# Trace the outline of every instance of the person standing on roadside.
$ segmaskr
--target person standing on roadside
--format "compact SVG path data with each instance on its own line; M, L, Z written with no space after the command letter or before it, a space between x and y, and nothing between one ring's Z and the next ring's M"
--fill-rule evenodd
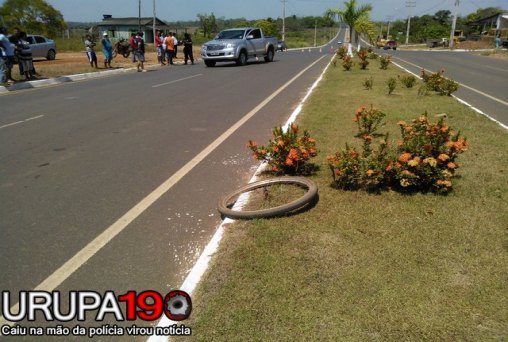
M104 61L104 67L107 68L112 68L111 64L113 57L113 47L107 32L103 32L103 38L101 41L102 49L104 56L105 60Z
M7 31L5 27L0 27L0 37L1 57L2 61L0 61L0 83L2 84L6 83L9 84L15 81L12 79L11 72L13 66L14 60L14 55L15 51L13 45L7 37Z
M35 70L33 64L32 52L29 44L26 40L27 36L25 32L20 32L18 35L18 39L15 45L15 54L17 58L20 74L27 80L34 78Z
M155 39L154 41L155 43L156 50L158 62L159 62L161 66L164 65L165 65L163 56L164 52L162 49L162 40L161 36L162 36L159 30L156 30Z
M129 42L130 49L132 53L132 61L133 63L136 62L135 55L134 56L134 51L136 48L135 40L136 36L136 33L131 33L131 35L128 42Z
M147 72L144 68L145 54L145 47L143 37L142 39L143 33L139 31L134 40L134 42L136 47L134 51L134 56L138 63L137 66L137 71L140 72Z
M179 44L177 37L176 39L176 34L171 35L173 36L174 50L174 56L173 56L175 59L178 58L177 56L178 42Z
M192 52L193 47L193 43L191 37L189 33L185 33L184 36L183 45L184 45L183 49L184 53L184 57L185 65L189 64L188 63L189 58L191 62L193 64L194 64L193 51Z
M174 42L173 37L171 31L166 38L164 40L165 46L166 44L166 49L165 54L166 52L166 59L169 66L169 64L171 65L173 64L174 48Z
M96 45L93 41L91 36L90 35L86 35L85 44L86 53L91 67L95 67L96 69L98 68L97 63L97 58L96 54L94 50L94 46Z

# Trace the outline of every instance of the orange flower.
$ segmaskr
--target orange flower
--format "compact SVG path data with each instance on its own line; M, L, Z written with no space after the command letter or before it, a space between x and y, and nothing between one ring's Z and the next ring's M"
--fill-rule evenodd
M398 159L401 162L406 163L411 159L412 155L409 153L404 153L400 155Z
M277 142L277 145L282 146L284 145L284 141L281 139L280 138Z
M443 162L447 161L447 160L451 158L446 154L440 154L437 159Z
M392 169L392 163L390 163L385 169L386 172L390 172Z
M288 159L289 158L296 160L300 159L298 153L296 149L292 148L291 150L290 148L290 151L288 155Z
M288 157L287 159L286 157L285 164L287 166L293 166L293 161L292 159Z
M354 158L356 158L360 155L359 154L355 149L351 149L353 150L350 150L350 156Z
M445 180L439 180L435 183L440 186L451 187L452 185L451 181Z
M251 149L256 149L257 147L257 143L255 141L249 140L247 144L247 147Z
M367 134L366 134L362 136L363 139L368 142L371 142L373 138L371 138L373 137Z
M358 115L363 113L363 111L367 108L364 106L362 106L357 109L356 110L356 114Z
M413 177L415 177L415 174L407 170L403 170L401 173L402 176Z
M398 124L400 126L405 126L408 124L404 121L399 121Z
M448 132L449 128L447 125L443 125L440 130L441 130L442 133L444 133Z
M374 173L375 172L371 169L368 169L366 173L368 177L371 177Z
M455 163L451 162L450 161L447 165L448 168L453 170L454 169L458 168L458 165Z
M430 144L426 144L421 147L427 152L430 152L432 149L432 145Z

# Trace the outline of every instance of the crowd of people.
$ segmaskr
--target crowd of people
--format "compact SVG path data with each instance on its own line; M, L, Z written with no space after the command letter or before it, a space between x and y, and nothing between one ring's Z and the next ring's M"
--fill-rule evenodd
M17 28L14 28L13 33L9 36L6 27L0 27L0 85L8 85L14 83L15 80L12 76L12 71L15 61L17 61L20 74L27 80L30 80L35 78L37 74L34 67L31 48L28 42L26 33Z
M177 58L178 46L183 46L184 60L184 64L194 64L194 59L192 50L193 46L191 35L185 32L183 41L179 41L174 33L170 32L167 35L160 30L156 30L154 42L157 55L157 61L161 66L174 64L173 60ZM129 40L129 44L132 54L132 62L137 63L136 67L138 72L142 72L146 71L144 67L145 57L145 44L142 31L137 33L131 33ZM103 37L101 41L102 51L104 55L104 68L111 68L111 62L113 58L113 46L107 32L103 32ZM91 67L98 68L97 63L97 56L94 49L96 45L91 36L87 35L85 41L85 49L87 57Z
M31 80L36 78L37 73L34 66L31 48L28 42L26 33L14 27L12 34L10 36L5 27L0 27L0 85L10 85L16 81L12 76L12 72L15 62L17 62L20 74L27 80ZM173 65L178 52L178 47L183 45L184 63L186 66L189 62L194 65L193 46L192 39L190 33L185 33L183 38L180 42L174 33L170 32L166 34L163 31L157 30L155 36L154 42L157 55L157 62L161 65ZM133 63L137 63L137 71L142 72L146 71L144 67L145 57L145 44L142 31L137 33L132 33L129 41ZM113 53L114 47L109 37L107 32L104 32L100 42L104 58L104 68L112 68ZM87 35L84 42L86 55L89 63L92 68L98 68L98 61L96 51L95 53L96 44L91 35Z

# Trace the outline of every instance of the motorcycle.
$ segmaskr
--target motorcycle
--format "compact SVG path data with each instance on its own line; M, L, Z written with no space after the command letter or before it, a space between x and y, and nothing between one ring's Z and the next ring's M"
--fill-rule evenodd
M113 58L114 58L119 54L121 54L124 58L128 58L130 54L132 49L128 41L122 38L119 41L114 44L113 54Z

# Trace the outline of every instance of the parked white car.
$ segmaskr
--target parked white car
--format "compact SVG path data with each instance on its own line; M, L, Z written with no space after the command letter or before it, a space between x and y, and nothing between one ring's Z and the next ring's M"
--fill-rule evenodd
M49 60L55 60L57 51L56 48L56 43L52 40L40 35L27 35L27 40L30 45L31 50L33 58L45 58Z

